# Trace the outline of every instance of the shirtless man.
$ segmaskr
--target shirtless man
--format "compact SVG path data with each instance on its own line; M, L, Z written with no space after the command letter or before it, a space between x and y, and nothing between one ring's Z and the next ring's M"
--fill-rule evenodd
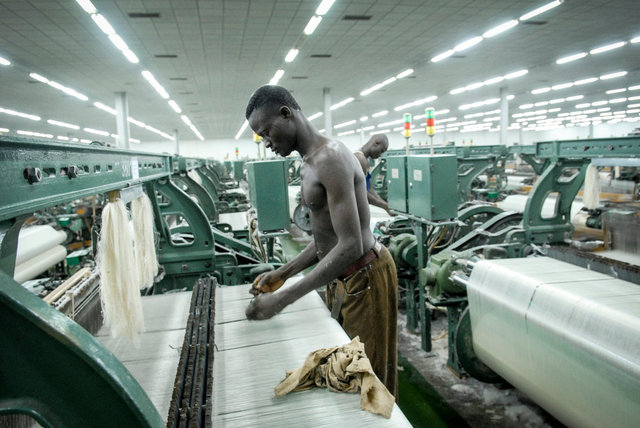
M378 159L388 148L388 138L383 134L377 134L372 136L366 144L362 146L360 150L354 153L360 164L366 178L367 196L369 204L382 208L391 215L393 215L389 210L388 203L378 195L370 181L371 177L369 171L370 166L369 159Z
M260 88L252 95L246 110L246 116L252 129L264 139L265 146L281 156L286 156L295 150L302 156L301 177L301 189L303 201L309 208L314 240L292 260L276 270L259 276L254 282L252 292L257 296L246 309L247 319L258 320L271 318L284 308L312 290L327 284L327 302L334 316L341 324L350 337L360 336L374 371L390 392L397 396L396 364L397 354L397 277L394 263L387 249L377 243L369 227L370 216L367 201L364 175L356 158L342 143L327 138L320 134L308 120L291 94L283 87L266 85ZM286 280L314 264L315 268L293 285L274 293Z

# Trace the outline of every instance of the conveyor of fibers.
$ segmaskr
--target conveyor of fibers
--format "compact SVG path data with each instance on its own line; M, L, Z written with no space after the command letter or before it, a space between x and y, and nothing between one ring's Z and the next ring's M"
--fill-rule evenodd
M506 380L525 393L567 426L594 427L637 427L640 420L640 289L638 285L546 257L520 259L486 260L476 263L467 284L474 351L483 362Z

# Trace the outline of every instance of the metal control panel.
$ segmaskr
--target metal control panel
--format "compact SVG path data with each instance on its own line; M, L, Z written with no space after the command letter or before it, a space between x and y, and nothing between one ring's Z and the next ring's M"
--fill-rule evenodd
M258 216L258 229L262 232L268 232L282 230L290 225L288 194L288 175L287 162L284 160L270 160L264 161L250 162L246 164L251 204L256 208Z
M457 164L456 155L416 155L407 157L408 207L408 213L432 221L451 219L456 217L458 201L457 194Z

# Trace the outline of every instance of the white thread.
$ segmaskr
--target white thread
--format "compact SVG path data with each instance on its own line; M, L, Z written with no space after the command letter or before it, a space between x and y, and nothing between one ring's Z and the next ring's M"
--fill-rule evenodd
M113 337L123 336L136 343L136 333L144 330L144 326L140 294L138 284L138 268L135 261L131 235L129 230L127 209L121 199L105 206L102 213L102 227L99 245L98 263L101 277L101 303L105 321L105 325L109 326Z
M597 167L591 164L587 168L583 191L583 200L584 206L588 209L592 210L598 208L599 204L599 197L600 189L599 176L598 172Z
M141 289L151 286L158 271L158 265L154 241L154 228L152 207L149 197L144 192L141 197L136 199L131 202L131 212L133 221L134 237L135 259L139 269L139 286Z

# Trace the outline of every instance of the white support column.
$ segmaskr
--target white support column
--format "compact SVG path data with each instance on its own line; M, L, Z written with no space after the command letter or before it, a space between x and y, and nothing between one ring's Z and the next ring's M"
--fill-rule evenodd
M508 94L508 87L500 87L500 104L501 108L500 119L500 145L507 146L508 142L509 111L508 102L507 96Z
M173 131L173 135L175 143L175 154L179 155L180 153L179 135L177 129L174 129Z
M324 121L325 135L328 139L333 137L333 131L331 111L330 108L332 104L331 101L331 97L330 88L323 88L324 110Z
M125 149L130 149L130 131L128 119L129 114L128 111L128 105L126 92L115 92L115 101L117 125L117 132L118 136L117 143L117 147Z
M588 137L589 139L593 139L594 137L594 126L593 122L590 122L589 126Z

